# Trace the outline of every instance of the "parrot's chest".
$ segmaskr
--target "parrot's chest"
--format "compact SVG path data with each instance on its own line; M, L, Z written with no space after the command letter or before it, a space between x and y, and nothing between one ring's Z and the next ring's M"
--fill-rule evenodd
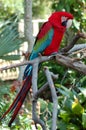
M59 47L61 43L61 41L63 37L65 31L63 30L56 29L55 28L54 33L52 40L50 44L44 51L44 55L50 55L55 52L58 52Z

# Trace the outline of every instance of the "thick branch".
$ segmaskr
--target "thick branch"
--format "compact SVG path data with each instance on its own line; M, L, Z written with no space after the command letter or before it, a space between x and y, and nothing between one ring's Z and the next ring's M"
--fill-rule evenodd
M74 59L66 56L60 55L58 54L56 57L57 62L62 65L67 66L65 67L71 68L85 75L86 75L86 65L80 61L77 61L77 59Z

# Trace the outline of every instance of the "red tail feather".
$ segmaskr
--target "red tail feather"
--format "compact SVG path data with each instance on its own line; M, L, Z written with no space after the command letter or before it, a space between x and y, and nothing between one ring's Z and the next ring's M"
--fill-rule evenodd
M20 99L17 104L11 119L8 125L10 127L12 123L16 117L23 103L28 92L31 86L31 76L29 82L27 81L29 80L26 81L24 85L25 87L25 89L22 94Z
M21 107L28 92L31 86L31 76L29 76L25 81L23 86L20 91L16 97L14 101L7 111L4 113L0 119L1 121L9 112L14 110L14 113L11 120L9 124L10 127L11 125L11 124L14 120L16 116L17 115L19 110L20 110Z
M20 91L16 97L13 102L8 109L2 116L0 119L1 120L12 110L15 105L16 102L20 96L23 89L23 86Z

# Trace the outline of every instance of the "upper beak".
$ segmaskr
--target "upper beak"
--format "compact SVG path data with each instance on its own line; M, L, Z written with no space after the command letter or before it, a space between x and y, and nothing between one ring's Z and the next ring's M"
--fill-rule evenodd
M66 28L70 28L70 27L72 24L72 19L69 19L67 22Z

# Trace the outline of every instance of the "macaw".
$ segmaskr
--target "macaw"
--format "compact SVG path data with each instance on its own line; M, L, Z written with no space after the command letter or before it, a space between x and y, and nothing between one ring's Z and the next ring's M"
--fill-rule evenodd
M29 60L32 60L38 57L40 52L43 56L48 56L53 54L57 52L58 52L59 47L61 43L61 41L65 32L66 28L70 27L72 23L73 17L73 15L71 13L62 11L58 11L60 12L56 12L52 13L52 14L48 19L48 21L43 24L36 38L34 46ZM3 119L9 112L13 112L13 114L10 121L8 125L10 127L12 123L16 117L16 116L18 113L24 101L27 94L30 89L31 85L32 73L32 65L28 64L26 67L25 71L24 72L24 83L20 91L12 104L6 112L2 115L1 119Z

